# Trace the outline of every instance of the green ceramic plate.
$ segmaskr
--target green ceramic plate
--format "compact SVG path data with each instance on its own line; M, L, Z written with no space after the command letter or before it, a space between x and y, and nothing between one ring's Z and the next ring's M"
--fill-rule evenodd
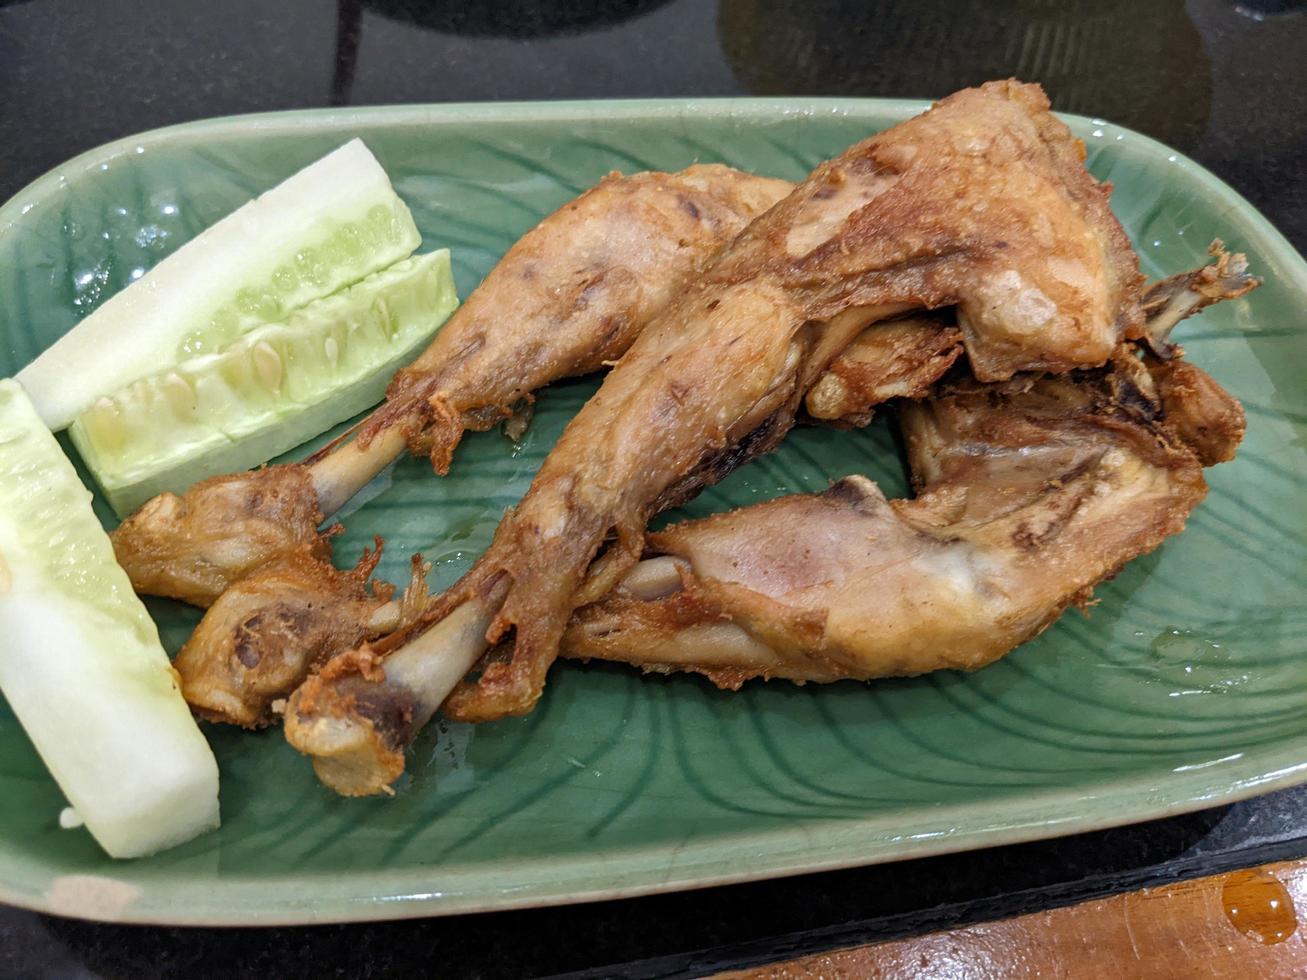
M396 799L344 800L324 791L276 730L255 735L209 729L222 769L222 830L147 861L112 863L84 832L58 829L61 796L5 705L0 701L0 900L68 914L149 922L255 924L390 918L594 899L860 864L1087 830L1206 806L1307 780L1307 265L1240 196L1197 165L1145 137L1095 120L1073 119L1095 173L1116 183L1114 203L1151 275L1200 264L1214 236L1245 252L1268 284L1246 300L1221 306L1182 328L1191 355L1245 402L1251 424L1238 460L1209 472L1213 490L1186 530L1103 588L1091 618L1073 612L1036 641L976 675L941 674L912 681L801 687L778 683L722 694L694 677L648 678L619 667L559 665L535 714L480 727L434 726L418 743ZM233 207L350 137L362 135L391 173L431 246L451 246L464 294L525 229L610 170L677 169L700 159L797 179L818 161L924 107L903 101L727 100L414 107L295 113L212 121L159 131L94 150L36 182L0 210L0 376L16 371L106 297ZM516 450L496 432L469 437L446 480L407 460L371 488L336 549L349 562L376 531L390 540L382 571L398 581L416 549L435 559L435 585L449 583L487 543L502 509L516 500L567 420L596 385L586 380L547 391L525 444ZM778 453L747 466L686 510L701 515L865 471L893 494L904 492L902 468L887 428L864 431L797 430ZM197 617L179 605L152 604L169 646L178 647Z

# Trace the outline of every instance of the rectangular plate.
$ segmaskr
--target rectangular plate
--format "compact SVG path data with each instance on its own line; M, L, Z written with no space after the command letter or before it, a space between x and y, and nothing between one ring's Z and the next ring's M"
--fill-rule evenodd
M976 675L945 673L908 681L802 687L755 683L732 695L689 676L645 678L622 667L560 665L534 714L479 727L436 725L419 740L396 799L344 800L324 790L276 730L252 734L209 728L222 771L223 829L151 859L115 864L83 832L58 829L61 796L6 706L0 701L0 901L73 915L153 923L260 924L392 918L596 899L875 862L1087 830L1213 805L1307 779L1307 449L1306 265L1284 239L1235 192L1197 165L1144 136L1096 120L1071 118L1097 175L1115 182L1114 205L1151 276L1201 265L1213 237L1245 253L1267 285L1182 327L1189 354L1245 402L1249 434L1236 462L1209 471L1213 491L1184 532L1101 588L1091 617L1072 612L1037 640ZM363 136L392 175L431 247L451 245L464 296L523 231L606 173L716 161L791 179L855 141L923 109L923 102L748 99L411 107L302 112L209 121L157 131L91 151L31 185L0 210L0 377L17 370L112 292L238 204L353 136ZM469 436L444 481L420 461L403 461L366 494L335 551L347 563L379 532L389 539L382 575L402 582L409 554L420 550L435 562L434 585L447 585L487 543L502 509L520 496L547 449L596 382L560 383L542 396L528 439L516 450L496 432ZM893 496L905 491L901 464L886 426L855 433L801 428L773 455L747 466L681 513L702 514L868 472ZM163 601L151 605L174 651L197 619L194 611Z

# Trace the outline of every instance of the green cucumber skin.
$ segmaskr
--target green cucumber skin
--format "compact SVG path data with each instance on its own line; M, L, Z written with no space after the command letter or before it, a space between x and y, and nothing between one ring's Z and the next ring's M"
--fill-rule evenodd
M360 140L354 140L284 181L207 229L107 301L17 375L51 430L64 429L98 397L196 355L221 349L257 326L282 320L292 311L338 291L413 254L421 237L405 204L397 197L383 169Z
M179 493L208 476L248 469L292 449L339 422L357 415L380 401L394 372L415 358L458 305L447 249L411 258L296 312L286 323L269 325L247 335L226 351L185 362L176 369L147 377L96 404L71 427L71 438L115 511L122 516L161 492ZM281 352L274 390L261 375L252 351L262 343ZM339 361L333 368L320 355L327 337L338 340ZM203 392L179 407L168 392ZM113 416L112 438L96 419ZM375 341L387 331L394 331L384 344Z
M114 557L112 546L91 509L90 495L19 385L0 380L0 638L0 688L58 784L95 838L112 857L133 858L180 843L218 825L218 772L215 759L183 699L154 624Z

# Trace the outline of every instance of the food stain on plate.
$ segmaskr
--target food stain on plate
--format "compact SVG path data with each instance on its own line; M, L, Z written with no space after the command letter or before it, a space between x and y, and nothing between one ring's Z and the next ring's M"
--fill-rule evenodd
M45 896L48 910L55 914L105 921L118 920L141 896L141 890L135 885L113 878L95 875L64 875L55 878Z

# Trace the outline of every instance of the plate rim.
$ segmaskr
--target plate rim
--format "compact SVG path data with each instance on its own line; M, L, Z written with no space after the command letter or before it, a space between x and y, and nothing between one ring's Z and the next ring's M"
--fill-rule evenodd
M778 845L778 838L793 838L794 827L754 831L731 840L757 844L752 861L734 870L711 870L722 840L688 842L676 850L660 881L649 869L651 856L668 851L655 845L560 859L536 858L514 864L514 869L547 864L551 873L524 875L530 882L515 889L493 885L461 891L432 891L442 874L432 867L343 872L328 896L300 903L268 895L278 877L241 876L205 881L208 896L196 912L184 901L196 884L194 876L90 876L140 889L139 898L123 906L96 896L39 894L8 879L25 864L0 849L0 903L39 912L98 921L179 926L294 925L392 920L606 900L849 868L1082 833L1191 812L1307 782L1307 738L1250 750L1230 765L1194 773L1175 773L1167 799L1139 804L1140 797L1156 794L1156 774L1051 789L947 807L924 807L871 816L800 821L809 832L795 854ZM786 116L866 112L905 119L932 104L924 98L740 97L437 103L302 109L213 117L143 131L90 148L29 182L0 207L0 236L20 232L26 209L95 169L155 145L200 140L227 133L347 130L358 125L416 125L454 120L575 122L608 119L672 120L689 112L764 121ZM1097 129L1178 166L1240 222L1240 232L1276 266L1277 282L1307 302L1307 260L1249 201L1205 167L1153 138L1095 117L1058 113L1080 135ZM939 826L928 833L888 838L887 826L928 812ZM948 829L949 813L981 807L986 825L963 832ZM493 877L469 863L446 871L452 881ZM617 885L577 887L602 876L617 877ZM1081 807L1116 802L1122 805L1086 815ZM841 841L867 837L861 849Z
M274 874L262 879L246 876L204 883L210 894L203 911L191 913L183 903L197 883L192 878L129 881L99 874L59 876L75 884L91 884L83 896L51 889L42 895L16 890L0 878L0 903L38 913L96 922L152 926L205 927L297 926L391 921L569 905L670 893L878 865L1076 835L1186 814L1307 783L1307 751L1300 752L1292 764L1266 774L1264 765L1248 766L1258 772L1229 788L1196 791L1156 807L1143 817L1118 809L1119 816L1046 816L1026 822L1004 822L998 810L1036 810L1040 801L1087 805L1154 788L1149 777L1113 782L1109 794L1054 789L997 800L993 825L953 837L946 828L910 835L863 852L848 847L835 856L766 862L779 851L765 852L748 870L696 873L692 859L660 880L601 887L518 888L518 895L504 887L463 892L431 891L429 867L425 892L407 884L409 879L422 880L424 871L346 872L341 876L361 885L322 902L267 903L265 892L279 880ZM822 819L802 822L816 835L836 827L852 837L855 831L924 813L944 814L975 807L974 803L956 807L908 809L872 818ZM594 879L591 867L612 872L612 859L570 857L562 863L537 858L516 863L514 868L548 867L555 881L567 880L557 873L564 868L583 871L576 877ZM720 839L683 845L677 855L691 858L721 850ZM793 829L777 828L740 837L759 844L793 836ZM628 848L617 861L636 862L665 848ZM118 902L113 895L121 887L147 900ZM467 865L459 877L481 875L475 865ZM393 882L403 878L409 891L401 891ZM217 902L227 902L222 911L213 911Z

